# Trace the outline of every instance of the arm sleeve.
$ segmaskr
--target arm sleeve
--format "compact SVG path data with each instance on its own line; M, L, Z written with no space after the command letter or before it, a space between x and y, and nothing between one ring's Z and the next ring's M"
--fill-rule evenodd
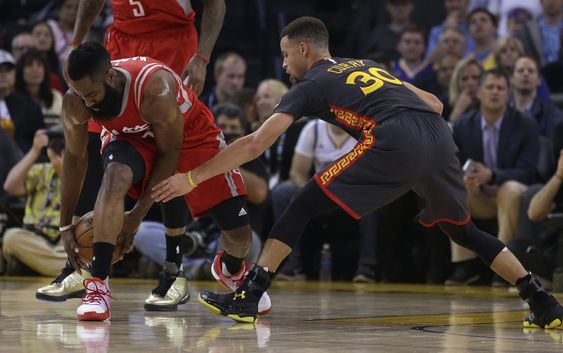
M315 131L317 124L317 120L313 120L308 122L301 132L298 139L297 143L295 147L295 153L308 157L312 158L314 155L314 142L315 138L314 137Z

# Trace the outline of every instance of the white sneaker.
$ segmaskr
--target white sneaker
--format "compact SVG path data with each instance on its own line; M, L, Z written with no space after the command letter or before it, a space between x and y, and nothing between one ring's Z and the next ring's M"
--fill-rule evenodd
M224 254L224 250L219 250L214 259L211 269L213 277L225 288L233 292L235 292L237 288L241 286L245 280L248 274L246 264L244 260L238 273L231 276L225 275L223 268L222 258ZM258 315L267 315L271 310L272 304L269 295L265 292L264 292L258 304Z
M110 322L108 321L97 322L89 321L82 322L79 322L76 327L76 335L83 347L83 353L107 353L109 348L110 338Z
M102 280L98 278L92 277L92 278L84 280L84 285L86 292L82 299L82 304L77 309L77 318L81 321L101 321L109 319L111 317L110 310L111 294L106 283Z

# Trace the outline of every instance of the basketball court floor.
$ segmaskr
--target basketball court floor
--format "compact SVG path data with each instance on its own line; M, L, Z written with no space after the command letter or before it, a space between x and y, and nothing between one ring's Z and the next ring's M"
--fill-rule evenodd
M382 284L356 285L349 283L275 283L270 292L274 310L255 324L236 324L227 319L211 315L197 300L197 293L203 289L222 290L213 282L191 282L192 299L176 312L144 312L142 303L157 281L133 280L113 280L110 284L115 300L112 305L112 319L108 322L78 322L75 317L75 309L79 302L76 298L63 303L40 302L34 298L35 288L48 282L47 278L0 278L0 352L52 353L59 352L85 352L89 353L122 352L221 352L225 353L254 352L390 352L456 352L563 352L563 330L523 329L520 324L527 310L515 293L502 289L413 285L390 285Z

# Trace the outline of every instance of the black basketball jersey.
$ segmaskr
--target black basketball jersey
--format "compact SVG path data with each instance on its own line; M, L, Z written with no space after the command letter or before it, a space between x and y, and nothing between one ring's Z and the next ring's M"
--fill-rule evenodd
M399 113L411 110L436 113L426 104L400 80L390 74L373 61L362 59L331 58L317 62L309 71L301 81L294 85L281 99L279 104L273 111L290 114L296 119L306 116L316 117L341 127L356 138L360 138L360 132L366 123L379 123Z

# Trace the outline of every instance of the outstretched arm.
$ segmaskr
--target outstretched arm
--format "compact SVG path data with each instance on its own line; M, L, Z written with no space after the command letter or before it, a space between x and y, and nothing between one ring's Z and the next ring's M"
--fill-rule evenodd
M159 183L153 190L152 197L157 201L168 201L175 197L188 193L197 185L215 176L226 172L238 167L243 164L258 157L269 147L274 143L277 139L293 122L293 116L283 113L275 113L255 132L239 139L229 145L217 155L192 171L185 174L177 174Z
M221 30L226 10L225 0L205 0L204 2L198 48L194 56L192 57L182 73L182 79L188 77L187 86L199 96L203 89L205 81L206 68L214 46L218 36Z

